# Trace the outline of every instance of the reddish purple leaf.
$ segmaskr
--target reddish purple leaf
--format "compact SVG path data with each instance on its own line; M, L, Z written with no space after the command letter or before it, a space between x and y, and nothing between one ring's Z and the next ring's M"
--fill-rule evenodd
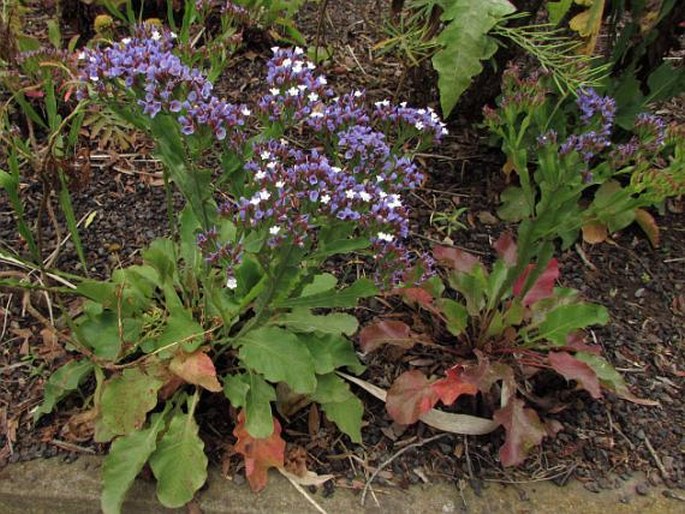
M172 359L169 365L169 369L176 375L185 381L192 384L200 386L212 392L218 392L222 391L222 387L216 377L216 372L215 367L210 357L206 354L199 350L191 354L180 352Z
M539 445L547 433L545 427L534 410L524 407L524 402L517 398L511 398L505 407L494 412L493 417L494 421L505 427L506 435L505 441L499 452L501 462L503 466L514 466L523 462L528 451L535 446Z
M574 380L595 399L601 398L601 393L599 380L594 370L588 364L577 359L567 352L549 352L548 357L549 361L553 369L567 380Z
M515 391L515 380L512 368L506 364L499 362L491 363L487 357L479 350L475 350L478 360L478 365L469 369L465 370L461 377L463 381L473 384L478 390L484 393L489 392L492 387L496 382L501 381L506 383L511 391Z
M510 232L504 232L493 245L499 257L503 259L505 263L508 267L512 267L516 265L517 261L517 246Z
M457 398L463 394L475 395L478 391L476 385L464 379L464 367L459 365L451 368L446 371L446 377L436 381L431 386L436 393L443 404L450 405L455 402Z
M480 264L480 260L472 254L457 248L442 246L436 246L434 249L434 255L435 259L448 265L458 272L467 273L471 271L476 265Z
M238 416L238 423L235 427L233 433L237 440L234 446L235 452L243 455L245 463L246 477L251 488L255 493L261 490L267 485L267 473L269 468L273 467L282 468L284 464L286 443L281 437L281 426L277 419L273 418L274 429L270 437L264 438L255 438L251 436L245 427L245 412L241 410Z
M559 349L570 351L582 351L598 355L602 354L602 348L598 345L590 345L585 342L585 333L582 331L576 331L568 334L565 346Z
M386 401L386 408L392 419L398 423L405 425L415 423L420 417L431 409L437 402L439 398L438 393L433 389L432 385L422 372L417 370L413 370L404 373L398 377L387 392Z
M434 299L432 295L426 290L420 287L413 287L409 288L403 288L395 290L402 296L405 301L412 302L424 307L429 308L431 307Z
M527 307L542 299L552 296L555 282L559 275L559 268L557 259L551 259L546 268L525 295L521 303ZM513 293L516 297L521 293L524 285L529 275L535 268L536 264L529 264L521 275L516 281L513 287Z
M395 320L383 320L364 327L360 332L359 337L359 343L362 351L366 353L373 351L384 344L393 344L408 349L412 347L415 343L410 331L410 327L403 322Z

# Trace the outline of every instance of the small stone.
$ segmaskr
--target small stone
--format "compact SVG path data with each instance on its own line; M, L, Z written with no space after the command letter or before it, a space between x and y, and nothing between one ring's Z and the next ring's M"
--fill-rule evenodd
M646 483L638 483L636 487L636 492L638 495L645 496L648 494L649 489Z
M591 492L596 493L598 493L602 490L597 482L588 482L584 484L585 489L586 489Z

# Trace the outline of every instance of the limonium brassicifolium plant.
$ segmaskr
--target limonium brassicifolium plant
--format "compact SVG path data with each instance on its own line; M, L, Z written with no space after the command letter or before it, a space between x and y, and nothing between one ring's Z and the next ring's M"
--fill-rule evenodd
M175 53L173 33L159 26L142 25L127 38L103 48L84 49L78 56L83 84L81 97L115 110L153 138L167 178L187 199L185 209L170 220L178 238L155 240L143 254L143 263L116 271L108 282L83 281L77 290L89 299L82 315L72 322L72 340L85 356L66 365L51 378L37 416L50 412L56 403L93 373L97 388L90 409L97 441L113 441L103 469L103 510L118 513L128 487L147 461L158 481L158 497L165 506L178 507L189 501L205 481L207 461L194 417L201 391L223 392L236 411L235 450L245 456L248 479L255 490L265 486L267 468L283 465L284 448L279 421L272 413L272 404L284 390L318 404L329 419L354 441L361 441L362 404L335 371L343 367L357 374L363 370L349 338L358 328L354 316L325 309L351 307L380 289L420 278L406 273L415 263L422 273L430 273L431 258L411 253L405 242L410 230L405 194L420 185L424 176L412 160L413 154L439 142L448 132L434 111L381 101L368 106L364 90L337 95L300 49L275 48L268 62L264 93L253 105L234 104L217 97L212 83ZM351 252L367 259L368 267L340 280L326 269L330 257Z
M632 134L617 133L614 124L617 109L615 100L590 89L579 91L575 102L565 102L546 87L544 78L537 75L522 78L518 69L512 68L504 75L503 94L496 109L485 108L485 121L490 130L502 140L502 148L509 159L504 171L515 171L521 183L502 192L501 218L509 221L534 220L538 228L536 237L549 240L559 237L565 246L573 244L581 230L587 242L602 242L608 235L637 221L645 230L654 244L658 243L658 229L654 220L644 208L661 204L665 198L685 193L685 180L682 133L674 126L667 127L662 119L646 112L636 117Z

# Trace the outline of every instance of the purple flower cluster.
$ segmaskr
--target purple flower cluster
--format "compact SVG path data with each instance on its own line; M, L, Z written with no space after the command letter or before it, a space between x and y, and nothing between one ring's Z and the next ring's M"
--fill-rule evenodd
M153 118L162 111L176 114L183 133L187 135L195 133L199 127L208 127L219 141L228 138L236 146L243 141L242 128L251 112L244 106L231 104L212 95L213 86L198 69L191 69L172 53L175 34L163 28L145 24L136 28L133 36L122 40L107 48L87 49L80 53L79 58L84 64L80 72L82 80L90 82L97 93L106 94L109 86L124 87L134 92L138 98L137 102L145 114Z
M332 90L328 87L326 78L322 75L314 75L315 66L305 58L303 48L288 49L273 47L273 56L267 63L267 73L266 82L268 89L268 93L262 96L258 103L258 110L271 121L287 121L292 120L299 121L320 115L325 106L323 101L333 96Z
M560 154L565 155L573 151L577 151L585 162L589 162L594 156L600 153L611 145L611 136L616 108L615 100L608 96L602 97L592 89L588 89L581 92L576 103L581 112L580 122L587 127L595 125L595 127L579 135L573 134L560 146Z

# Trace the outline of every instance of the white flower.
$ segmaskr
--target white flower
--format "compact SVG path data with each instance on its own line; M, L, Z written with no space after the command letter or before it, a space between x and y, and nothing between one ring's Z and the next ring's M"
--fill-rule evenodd
M176 39L178 37L176 33L172 31L171 32L170 30L169 35L171 39Z
M407 102L405 101L400 103L400 107L405 108L406 108L407 104Z
M266 167L272 170L276 168L277 164L276 162L272 161L268 163L267 163Z
M99 77L96 75L91 75L90 78L90 80L94 82L98 82L99 81Z
M264 171L260 170L255 175L255 179L260 180L264 179L266 177L266 173Z
M161 38L161 34L156 30L155 30L152 32L151 39L155 41L159 41Z
M382 232L378 232L377 236L379 240L385 241L388 242L392 242L394 239L394 237L390 234Z
M371 196L368 192L364 191L360 192L359 195L360 199L366 202L370 201L372 197Z
M260 199L263 200L267 200L270 198L271 194L271 193L266 190L260 190L258 194Z
M324 116L325 115L321 112L317 111L314 111L309 114L310 118L323 118Z
M284 187L284 181L280 180L275 183L276 188L280 189Z
M396 194L392 194L394 195L390 195L390 200L387 205L392 209L403 206L398 195Z
M419 121L417 121L414 126L418 130L422 130L425 126L423 122Z
M242 111L241 109L241 114L243 114L245 116L249 116L251 114L251 110L246 107L243 107Z
M308 95L309 102L315 102L319 100L319 96L317 93L313 92Z
M330 195L326 194L325 194L321 196L321 203L326 204L328 204L329 203L331 199Z
M301 47L297 46L299 47L295 47L294 51L294 55L302 55L304 54L304 50Z
M273 96L278 96L280 93L280 89L276 88L271 88L270 90L270 94Z
M275 46L271 48L271 51L275 54L281 49L277 46Z
M84 60L86 57L86 53L83 51L78 54L78 59L80 60Z
M346 198L350 199L354 199L356 195L356 192L352 190L347 190L345 193Z
M444 135L448 135L449 133L448 129L447 129L443 127L441 130L441 134Z
M390 104L389 100L385 99L386 100L379 101L374 104L377 107L388 107Z
M384 181L384 177L382 175L378 175L374 178L376 178L376 182L379 183Z
M127 45L131 42L131 38L127 37L125 39L124 37L121 41L122 44ZM153 35L153 40L154 38L154 33Z
M298 88L294 87L291 87L287 92L289 96L293 96L294 97L299 95L299 91Z
M289 58L287 58L282 61L281 66L286 67L286 68L291 67L292 63L292 60Z
M271 157L271 153L270 152L265 150L261 152L260 156L262 160L266 160L270 158Z
M319 76L318 79L319 84L324 85L326 85L328 83L325 77L321 76Z
M307 64L307 68L310 70L314 70L316 66L311 62L308 62Z
M354 97L356 98L360 98L363 94L360 90L355 90L353 94Z
M387 193L384 191L379 191L379 193L378 194L381 199L383 199L387 197Z
M257 206L260 202L261 201L258 195L256 195L252 197L249 202L254 206Z
M274 236L278 234L280 232L281 228L281 227L278 226L274 226L269 229L269 233Z
M229 289L233 290L237 288L237 279L232 276L227 277L226 286Z
M295 74L299 74L303 69L303 62L301 61L295 61L292 66L292 70Z
M417 114L418 114L422 115L426 113L426 110L422 108L416 110Z
M334 166L333 166L330 168L333 173L338 173L342 171L340 167Z

